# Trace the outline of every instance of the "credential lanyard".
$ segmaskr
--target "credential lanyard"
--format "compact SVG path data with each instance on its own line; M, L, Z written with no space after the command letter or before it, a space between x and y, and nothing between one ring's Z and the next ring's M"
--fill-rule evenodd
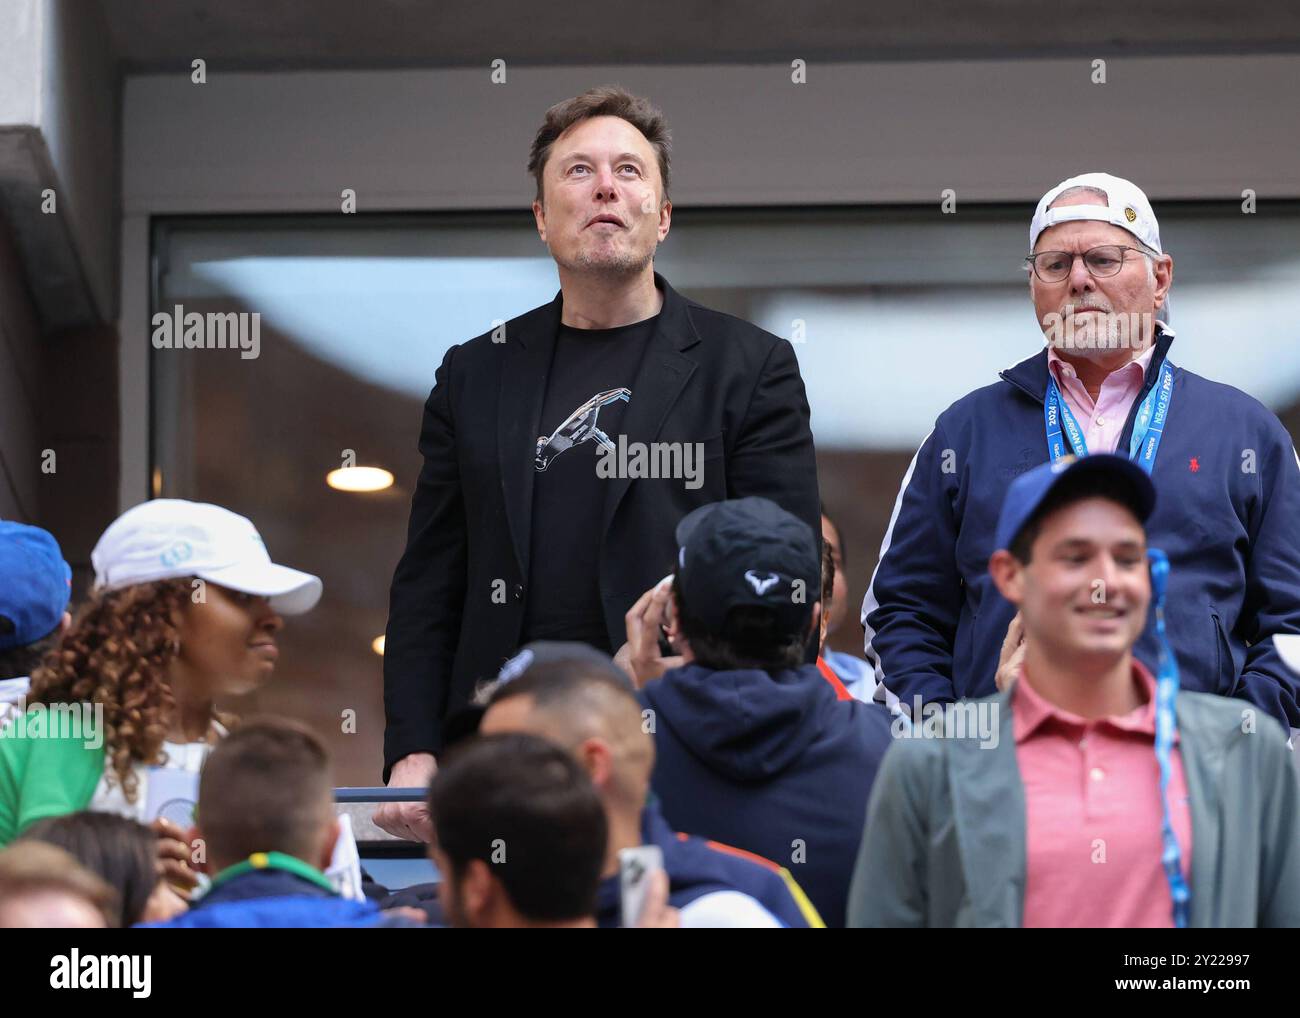
M1175 928L1186 928L1189 922L1190 904L1190 890L1183 873L1181 851L1173 829L1169 800L1169 786L1171 778L1171 756L1176 726L1175 701L1180 682L1177 664L1167 637L1164 612L1165 597L1170 566L1167 556L1159 549L1149 549L1152 592L1155 605L1156 634L1159 645L1159 664L1156 680L1156 725L1155 752L1159 769L1159 784L1162 812L1161 825L1162 847L1161 862L1169 885L1173 906L1173 920Z
M1129 458L1151 475L1172 400L1173 384L1173 370L1167 359L1162 364L1157 381L1139 406L1130 441ZM1084 433L1060 393L1057 384L1049 369L1047 389L1044 404L1045 427L1050 458L1053 462L1072 453L1083 456L1088 454Z

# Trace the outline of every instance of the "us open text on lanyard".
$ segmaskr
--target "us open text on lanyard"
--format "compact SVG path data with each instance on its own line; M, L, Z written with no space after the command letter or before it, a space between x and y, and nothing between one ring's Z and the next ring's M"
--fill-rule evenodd
M1171 778L1171 754L1176 729L1175 700L1179 685L1178 667L1166 633L1164 611L1169 565L1167 557L1159 549L1149 549L1149 556L1159 652L1159 666L1156 678L1156 730L1155 749L1159 770L1159 786L1162 811L1161 826L1162 847L1161 862L1170 888L1174 927L1186 928L1189 922L1190 890L1183 872L1181 851L1172 827L1168 788ZM1173 393L1173 370L1167 359L1162 365L1157 381L1140 405L1135 419L1128 456L1150 476L1163 434ZM1044 412L1049 456L1053 462L1071 453L1086 457L1088 452L1083 432L1061 395L1049 370Z
M1163 434L1173 391L1173 369L1167 360L1162 363L1157 381L1140 405L1135 419L1129 446L1129 458L1140 466L1149 476L1152 472L1156 456ZM1049 370L1044 412L1049 456L1053 462L1072 452L1080 456L1086 456L1088 451L1083 431L1061 395L1056 382Z

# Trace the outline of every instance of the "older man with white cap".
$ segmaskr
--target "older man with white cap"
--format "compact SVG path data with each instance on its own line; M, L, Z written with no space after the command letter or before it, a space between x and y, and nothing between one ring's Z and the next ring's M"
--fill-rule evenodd
M1047 347L953 404L937 420L906 473L862 611L867 659L876 665L877 678L907 705L990 694L1018 667L1020 633L1012 606L990 585L987 568L999 506L1011 480L1045 461L1103 451L1126 455L1150 475L1161 497L1148 529L1153 543L1167 550L1171 564L1168 625L1186 688L1244 698L1293 727L1300 728L1300 679L1282 664L1271 636L1300 631L1300 466L1291 437L1272 412L1241 391L1184 370L1169 358L1175 332L1164 323L1174 262L1162 249L1156 217L1140 188L1106 173L1088 173L1061 182L1039 201L1029 230L1028 288ZM1150 620L1134 651L1151 668L1158 659ZM1106 577L1098 576L1093 597L1100 614L1106 611Z

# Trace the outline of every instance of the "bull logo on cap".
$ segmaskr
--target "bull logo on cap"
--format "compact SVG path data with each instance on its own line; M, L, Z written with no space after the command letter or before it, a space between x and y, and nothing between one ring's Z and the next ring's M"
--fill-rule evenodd
M779 576L776 574L767 574L761 578L752 570L748 570L744 575L745 578L750 584L758 596L763 596L774 585L778 582Z

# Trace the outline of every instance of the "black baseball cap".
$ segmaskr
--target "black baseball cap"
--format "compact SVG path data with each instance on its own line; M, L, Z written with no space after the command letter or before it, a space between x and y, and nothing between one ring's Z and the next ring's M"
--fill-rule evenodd
M748 497L709 504L694 510L679 522L676 533L679 550L677 580L691 617L703 624L711 632L722 632L729 610L742 605L771 608L780 632L795 635L807 630L814 603L821 599L821 566L817 537L809 525L764 497Z

